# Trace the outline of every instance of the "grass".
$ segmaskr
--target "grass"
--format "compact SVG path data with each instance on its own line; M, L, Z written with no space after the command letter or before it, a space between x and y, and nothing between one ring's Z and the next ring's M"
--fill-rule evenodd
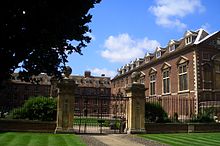
M0 146L85 146L85 144L81 141L79 137L73 134L57 134L39 133L32 133L14 132L6 132L4 133L0 133Z
M144 134L138 135L146 139L154 140L159 142L162 143L167 144L173 146L219 146L220 144L220 133L185 133L182 133L178 134Z

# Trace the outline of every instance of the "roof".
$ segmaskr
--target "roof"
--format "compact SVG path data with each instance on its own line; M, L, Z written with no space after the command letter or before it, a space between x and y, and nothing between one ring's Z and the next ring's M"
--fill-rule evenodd
M208 35L202 39L198 41L196 41L193 43L197 45L203 42L216 34L220 32L220 31L217 31L213 33Z
M175 40L173 39L169 40L169 41L166 47L162 48L164 47L157 46L155 49L154 53L149 53L148 51L145 55L144 53L144 58L151 56L150 57L150 61L145 62L134 68L133 68L127 72L121 73L120 74L115 76L115 78L117 78L123 74L132 73L132 71L137 69L150 63L165 57L177 51L181 50L185 48L189 48L190 46L197 45L207 40L211 37L220 32L220 31L217 31L211 34L210 34L205 30L201 28L195 31L188 30L185 32L183 37L179 39ZM189 36L192 36L192 42L186 44L185 38ZM171 45L174 44L175 44L175 50L171 52L169 48L170 44ZM162 52L162 56L160 58L156 58L156 52L158 52L158 51ZM137 59L133 61L130 64L137 62Z

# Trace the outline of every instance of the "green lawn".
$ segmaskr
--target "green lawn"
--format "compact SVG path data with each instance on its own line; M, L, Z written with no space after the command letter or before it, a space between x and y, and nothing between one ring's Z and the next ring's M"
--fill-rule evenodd
M39 133L30 133L10 132L6 132L4 133L0 133L0 146L85 146L85 144L81 141L79 137L73 134L57 134Z
M220 133L186 133L183 133L179 134L144 134L138 135L146 139L149 139L157 141L161 143L162 143L174 146L219 146L220 144Z

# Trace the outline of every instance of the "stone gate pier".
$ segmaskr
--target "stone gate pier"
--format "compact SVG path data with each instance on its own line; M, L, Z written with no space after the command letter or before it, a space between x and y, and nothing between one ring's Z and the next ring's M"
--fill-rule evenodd
M127 127L127 132L131 134L134 133L144 133L145 131L145 94L145 88L144 84L141 84L135 81L134 82L128 85L125 90L126 90L126 96L129 98L127 106L127 116L128 120Z
M57 125L55 131L55 133L73 133L73 127L74 109L74 95L75 89L77 86L74 80L69 78L69 74L70 75L72 71L70 67L67 67L64 73L65 73L65 78L60 81L57 83L58 91L57 111Z

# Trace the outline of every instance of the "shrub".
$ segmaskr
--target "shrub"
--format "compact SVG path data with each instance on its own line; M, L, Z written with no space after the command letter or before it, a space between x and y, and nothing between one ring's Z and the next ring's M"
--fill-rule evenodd
M9 117L13 118L14 119L24 119L35 120L48 121L52 121L56 120L56 100L52 98L42 97L32 97L26 101L22 107L14 109L10 114Z
M9 114L8 118L17 119L26 119L26 114L27 112L25 108L23 107L19 108L16 108L12 110Z
M200 112L196 118L193 118L193 120L190 121L192 122L207 123L210 123L215 122L214 117L214 113L213 115L214 111L214 108L210 107L211 108L204 108L202 112Z
M153 103L147 102L145 105L145 116L146 122L152 122L161 123L170 122L170 121L167 114L164 110L161 105L157 103Z

